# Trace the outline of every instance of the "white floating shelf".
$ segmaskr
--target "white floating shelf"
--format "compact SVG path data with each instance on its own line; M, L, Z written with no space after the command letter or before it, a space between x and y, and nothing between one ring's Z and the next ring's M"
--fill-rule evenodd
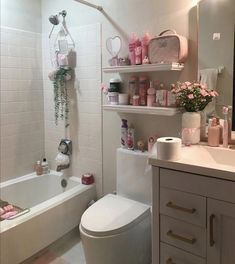
M163 64L159 63L160 64L151 64L139 65L121 66L117 66L107 67L103 68L103 72L108 73L126 73L141 72L145 72L164 71L179 71L183 70L184 66L184 64L174 63L167 64Z
M152 115L169 116L173 116L178 113L179 113L179 109L178 108L156 107L138 106L126 105L103 105L103 110L108 111L113 111L121 113L125 113L144 114Z

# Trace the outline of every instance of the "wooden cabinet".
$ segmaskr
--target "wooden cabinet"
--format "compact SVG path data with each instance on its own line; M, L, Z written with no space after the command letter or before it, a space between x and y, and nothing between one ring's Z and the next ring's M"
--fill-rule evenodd
M208 228L207 233L208 240L207 241L207 264L235 264L235 204L229 203L208 198L208 215L207 220L208 220L207 224Z
M163 168L153 167L153 249L153 264L192 264L196 263L219 264L235 264L235 182L223 180L185 172L171 170Z

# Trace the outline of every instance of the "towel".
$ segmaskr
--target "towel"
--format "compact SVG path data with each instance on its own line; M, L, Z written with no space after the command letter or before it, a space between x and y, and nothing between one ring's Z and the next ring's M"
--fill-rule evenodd
M203 69L199 71L199 75L200 83L204 85L207 85L207 88L210 90L216 90L217 86L218 70L219 69L209 68L207 69ZM216 113L215 106L216 102L214 98L213 101L208 104L204 110L204 112L207 118L212 115L216 115Z

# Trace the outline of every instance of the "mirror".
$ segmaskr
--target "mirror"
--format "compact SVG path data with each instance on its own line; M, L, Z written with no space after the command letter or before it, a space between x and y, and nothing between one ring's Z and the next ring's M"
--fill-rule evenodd
M235 0L201 0L198 4L198 24L199 28L198 33L198 68L199 74L206 69L212 69L217 70L218 75L217 76L216 89L220 96L216 99L215 109L216 114L223 118L222 109L224 105L233 105L233 130L235 130L235 106L234 69L234 34L235 12Z
M118 53L119 54L121 50L122 44L121 38L118 36L114 36L116 37L111 37L107 39L106 43L106 47L108 51L112 57L118 57Z

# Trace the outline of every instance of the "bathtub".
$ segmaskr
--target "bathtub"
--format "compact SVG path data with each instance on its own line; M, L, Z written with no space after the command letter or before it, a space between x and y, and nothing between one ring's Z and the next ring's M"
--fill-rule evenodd
M86 186L81 184L79 177L70 177L67 181L67 187L61 187L62 173L52 172L50 174L41 176L34 174L23 176L16 179L0 183L0 198L20 207L25 209L20 216L10 220L4 220L0 222L0 264L18 264L36 253L67 233L75 227L79 225L80 219L88 204L93 199L95 199L95 189L93 185Z

